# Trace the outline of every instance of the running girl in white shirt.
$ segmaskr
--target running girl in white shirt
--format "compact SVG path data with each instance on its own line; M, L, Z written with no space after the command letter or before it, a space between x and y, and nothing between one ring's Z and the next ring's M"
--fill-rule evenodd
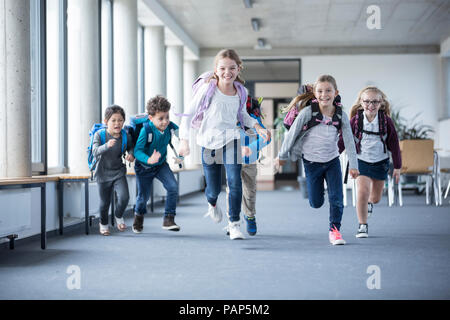
M241 172L242 162L240 136L239 128L235 125L238 121L243 126L255 128L259 135L266 140L270 139L270 132L260 126L256 120L249 116L246 111L247 91L244 86L244 82L239 76L242 66L242 62L236 52L230 49L220 50L215 59L214 72L200 77L194 85L199 85L187 110L188 115L182 119L180 126L180 142L179 156L185 156L189 155L189 141L191 128L198 129L196 137L197 144L202 147L202 163L204 170L206 185L205 193L209 206L207 214L218 224L222 219L222 212L216 203L221 190L222 166L225 167L227 182L230 193L228 199L229 215L229 231L230 239L243 239L244 237L240 229L240 216L242 197L242 189Z

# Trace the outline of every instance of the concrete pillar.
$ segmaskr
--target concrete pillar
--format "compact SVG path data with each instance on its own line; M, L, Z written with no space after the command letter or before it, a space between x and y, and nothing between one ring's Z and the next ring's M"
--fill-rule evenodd
M124 108L128 120L131 115L138 113L138 78L137 67L138 63L137 44L137 0L113 0L113 24L114 58L114 103Z
M146 101L157 95L161 95L166 96L166 54L164 30L164 26L152 26L144 29L145 72L145 97Z
M100 93L99 50L98 9L98 2L90 0L69 0L68 3L68 159L70 172L75 173L84 173L89 172L87 163L86 152L89 142L89 138L88 133L93 124L101 121L100 116Z
M192 85L195 80L198 76L198 61L194 60L186 60L184 63L184 72L183 76L184 80L184 113L187 113L187 109L191 100L192 96ZM201 148L197 145L196 140L194 134L190 140L190 149L191 153L185 160L185 164L186 168L193 168L201 164Z
M183 113L184 109L184 79L183 75L184 67L184 59L183 46L173 45L175 46L168 46L166 54L167 68L167 98L170 102L172 106L170 114L171 120L175 123L179 125L181 121L181 117L175 116L175 113Z
M31 104L30 81L31 72L30 63L30 4L28 0L0 0L0 127L0 177L24 177L31 176Z

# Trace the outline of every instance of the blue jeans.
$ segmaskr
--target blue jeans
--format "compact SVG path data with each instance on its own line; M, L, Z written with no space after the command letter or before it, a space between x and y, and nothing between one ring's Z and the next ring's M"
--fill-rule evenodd
M157 178L162 183L167 192L167 195L165 205L165 215L170 214L176 215L176 207L178 195L178 185L173 173L166 162L161 165L150 168L144 168L137 160L135 163L135 168L137 184L137 196L135 210L136 214L142 215L147 212L147 202L150 196L153 178Z
M320 208L324 202L324 180L327 182L328 196L330 206L329 227L330 231L334 225L339 231L340 229L343 212L343 194L342 175L339 157L325 163L313 162L303 159L310 205L314 208Z
M214 150L202 148L202 161L206 183L205 193L207 200L211 205L215 206L221 190L222 172L222 166L224 166L226 171L227 183L229 189L228 206L229 210L228 215L231 222L239 221L241 208L242 198L241 161L242 157L238 148L237 139L235 141L220 149Z

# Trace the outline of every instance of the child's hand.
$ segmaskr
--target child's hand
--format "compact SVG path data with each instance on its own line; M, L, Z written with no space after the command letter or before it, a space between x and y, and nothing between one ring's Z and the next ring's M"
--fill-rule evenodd
M258 124L255 125L255 130L257 131L258 135L260 135L263 139L264 142L266 142L270 140L271 138L271 134L269 130L265 129Z
M286 160L280 160L278 156L275 160L275 165L279 167L284 165L286 164Z
M252 154L252 152L250 148L245 146L242 146L241 149L242 155L248 157Z
M125 159L130 162L134 162L135 159L133 155L129 154L128 153Z
M190 154L190 151L189 144L188 140L182 139L180 140L179 149L179 156L183 156L184 157Z
M173 157L175 165L176 164L180 164L184 161L184 157L180 156L178 157Z
M357 169L350 169L349 172L350 176L354 179L356 179L359 175L359 170Z
M398 184L400 179L400 175L401 169L394 169L393 172L393 176L395 179L395 183L397 183Z
M154 164L158 162L161 156L161 154L157 151L155 149L151 157L149 157L147 163L150 164Z
M110 148L114 146L117 140L115 139L110 139L107 143L108 148Z
M280 172L279 171L282 165L283 166L286 162L286 160L281 160L277 157L274 161L274 165L275 171L274 173Z

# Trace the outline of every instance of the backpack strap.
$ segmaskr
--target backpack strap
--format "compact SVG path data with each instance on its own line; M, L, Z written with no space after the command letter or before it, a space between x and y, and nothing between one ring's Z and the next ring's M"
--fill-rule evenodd
M100 139L101 145L105 144L106 142L106 129L104 128L102 129L100 129L99 132Z
M317 125L321 123L323 123L327 125L332 125L336 128L338 132L340 132L342 123L342 109L339 105L335 105L335 111L330 122L329 120L324 121L323 119L323 115L320 111L319 104L318 104L316 99L314 99L311 104L311 109L312 115L310 120L306 123L302 129L302 131L306 131Z
M122 140L122 144L121 151L123 155L126 150L127 146L127 131L124 129L121 130Z
M147 121L143 123L143 127L145 130L147 135L147 139L146 146L151 144L153 138L153 134L150 126L149 121Z

